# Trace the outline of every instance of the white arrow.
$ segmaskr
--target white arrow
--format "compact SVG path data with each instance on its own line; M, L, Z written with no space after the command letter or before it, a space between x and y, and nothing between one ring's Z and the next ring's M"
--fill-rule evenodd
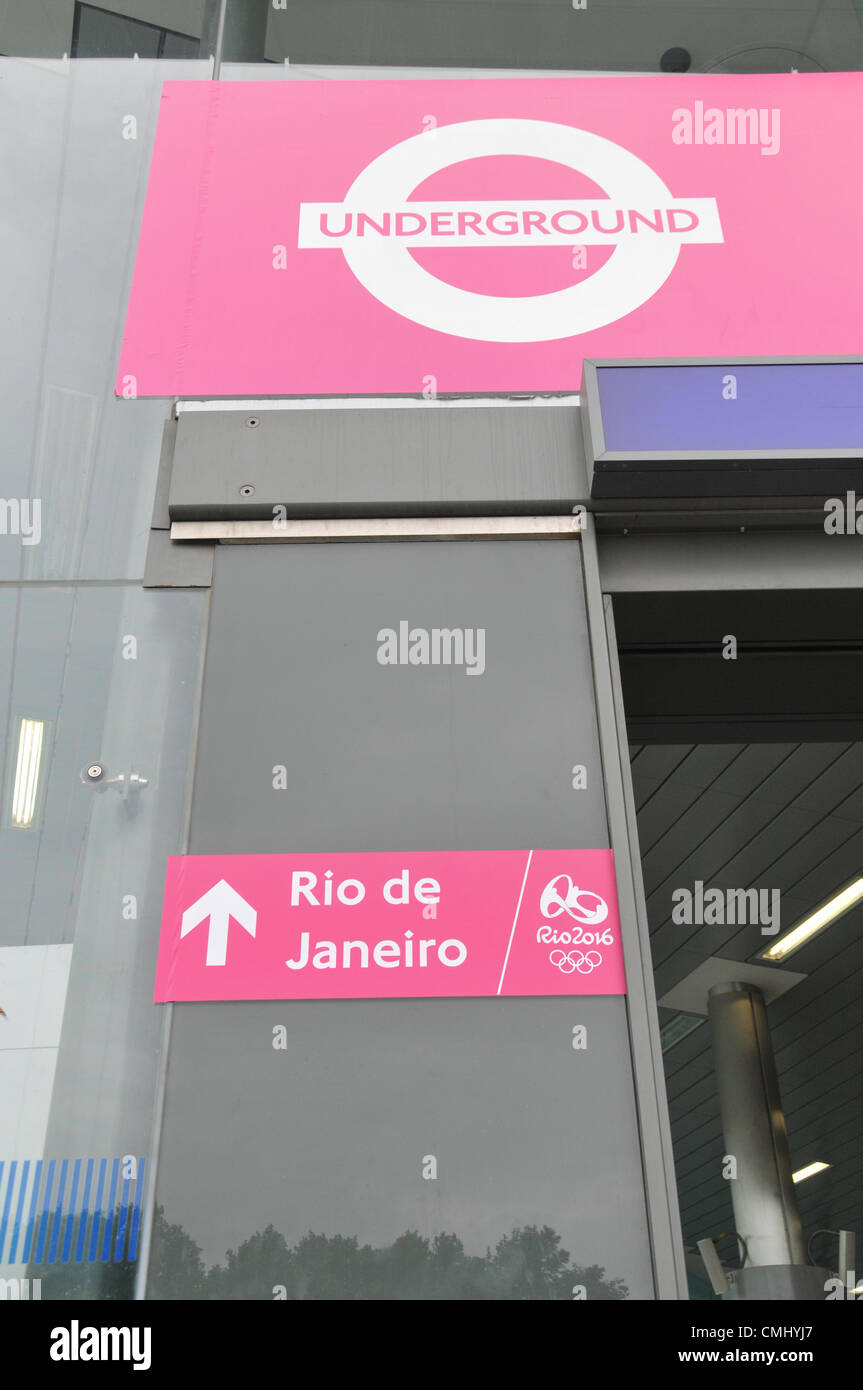
M257 912L222 878L182 914L181 938L185 936L204 920L209 918L206 966L224 966L226 961L229 921L232 917L253 937L255 936Z

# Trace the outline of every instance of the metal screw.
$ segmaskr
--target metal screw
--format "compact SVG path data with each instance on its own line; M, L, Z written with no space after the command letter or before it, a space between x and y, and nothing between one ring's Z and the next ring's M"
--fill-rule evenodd
M246 427L253 429L257 427L260 423L259 417L252 416L247 418L246 423Z
M93 764L88 767L87 772L87 776L94 779L100 778L102 776L103 770L102 766L98 764Z
M243 497L250 497L254 495L255 489L253 485L249 484L244 484L239 489L239 495Z

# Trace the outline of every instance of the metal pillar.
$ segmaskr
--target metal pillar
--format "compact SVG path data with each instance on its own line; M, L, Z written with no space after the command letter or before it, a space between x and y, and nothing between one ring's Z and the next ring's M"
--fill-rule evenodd
M200 55L204 58L212 56L214 60L213 78L219 80L222 62L241 63L263 62L266 42L267 20L270 12L268 0L229 0L205 0L201 28Z
M708 1002L726 1156L736 1159L736 1176L730 1180L736 1230L746 1241L749 1266L806 1265L807 1257L793 1185L785 1124L763 997L757 986L738 982L715 986L709 990Z

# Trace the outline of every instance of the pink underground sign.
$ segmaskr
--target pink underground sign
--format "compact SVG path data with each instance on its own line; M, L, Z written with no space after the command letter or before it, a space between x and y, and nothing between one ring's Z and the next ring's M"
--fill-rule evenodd
M625 982L612 854L610 850L542 850L204 855L171 858L168 863L154 1001L179 1001L623 994Z
M714 75L383 81L167 82L164 87L116 388L118 396L253 396L578 390L584 357L615 358L855 354L859 351L863 301L858 249L863 199L863 74Z

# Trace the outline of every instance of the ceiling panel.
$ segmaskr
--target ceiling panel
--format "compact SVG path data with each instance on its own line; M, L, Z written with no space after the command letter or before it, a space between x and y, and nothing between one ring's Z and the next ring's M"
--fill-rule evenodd
M707 888L780 888L783 932L863 871L863 743L822 743L632 745L630 753L658 997L684 978L709 955L734 961L747 962L770 941L757 926L685 926L671 923L672 891L701 879ZM796 1189L807 1237L818 1227L863 1228L863 1058L858 1040L863 1034L863 908L857 906L788 959L785 967L807 977L767 1008L794 1168L817 1158L833 1166ZM721 1177L723 1144L708 1023L669 1049L664 1056L682 1220L686 1245L733 1228L729 1183ZM815 1256L828 1264L835 1259L835 1240L819 1236ZM728 1237L719 1244L724 1258L734 1263L736 1242ZM662 1010L663 1024L674 1015Z
M852 0L749 0L687 0L542 0L287 0L287 6L269 15L266 55L272 61L299 63L387 64L433 67L641 71L659 71L661 55L670 48L683 47L691 54L691 71L772 72L838 70L863 65L863 34Z

